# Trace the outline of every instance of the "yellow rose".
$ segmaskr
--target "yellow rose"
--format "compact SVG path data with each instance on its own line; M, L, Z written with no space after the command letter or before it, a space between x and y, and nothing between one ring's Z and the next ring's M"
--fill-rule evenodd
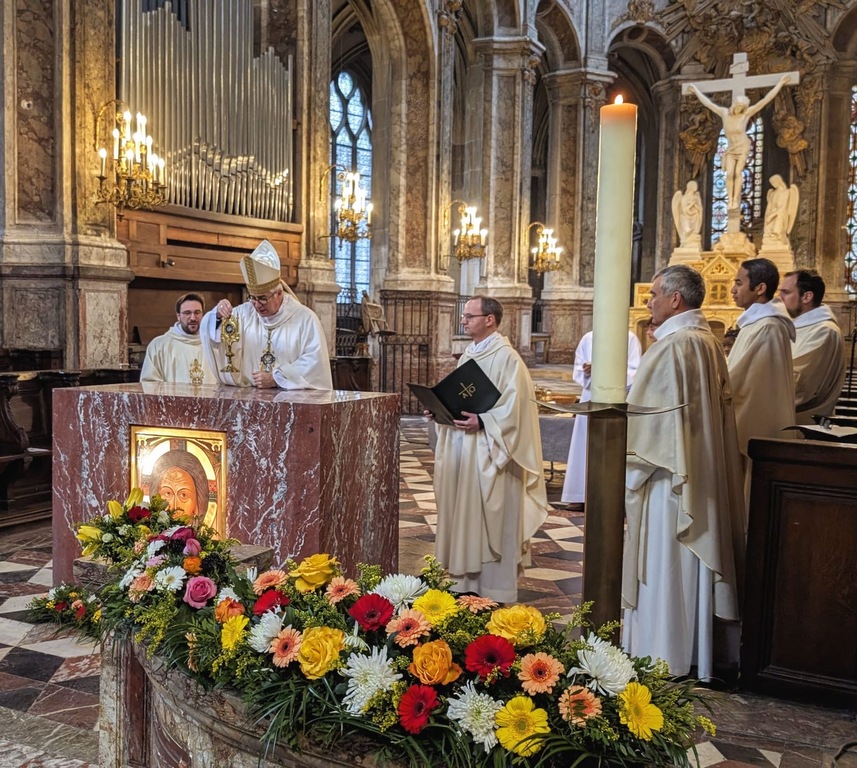
M135 506L140 505L143 500L143 491L139 488L133 488L130 493L125 503L125 507L129 509Z
M413 660L407 670L425 685L446 685L456 680L462 673L461 667L453 662L451 649L445 640L440 639L419 645L413 650Z
M304 559L297 568L290 573L291 577L296 577L295 588L302 593L306 593L323 586L338 573L338 561L326 554L315 554Z
M113 520L117 520L123 516L124 512L122 505L120 505L118 501L112 500L107 502L108 511L110 516Z
M521 604L495 610L486 626L487 630L492 634L501 636L516 645L540 640L546 629L546 624L543 616L537 609L531 606ZM528 630L532 635L524 635Z
M322 677L333 668L344 646L344 634L341 630L328 627L311 627L304 631L298 657L299 664L304 675L309 679L317 679Z

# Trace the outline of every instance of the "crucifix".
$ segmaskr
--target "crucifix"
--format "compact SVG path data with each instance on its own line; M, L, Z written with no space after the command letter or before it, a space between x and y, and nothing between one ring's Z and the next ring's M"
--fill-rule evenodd
M752 118L776 97L780 90L787 85L798 85L801 74L797 71L752 76L748 75L749 65L746 53L738 52L733 55L733 61L730 67L730 77L682 84L682 95L693 94L703 105L721 118L727 141L727 147L723 157L723 169L726 175L726 184L729 214L727 231L738 233L740 226L740 217L739 213L744 169L750 149L750 141L747 135L747 128ZM704 94L731 91L732 99L730 106L726 107L717 104ZM746 94L746 89L771 87L767 94L752 106Z

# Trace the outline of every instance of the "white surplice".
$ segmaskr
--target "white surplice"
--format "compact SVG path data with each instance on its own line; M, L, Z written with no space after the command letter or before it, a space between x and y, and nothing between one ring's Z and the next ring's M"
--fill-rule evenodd
M738 618L738 588L743 565L743 503L735 426L726 360L701 311L691 310L669 318L655 331L656 343L643 355L628 397L628 403L646 406L686 406L664 413L629 417L626 486L627 527L623 565L623 645L631 654L664 658L674 675L686 675L695 662L699 678L710 679L713 665L713 616L732 621Z
M566 473L561 498L563 503L585 503L586 487L588 428L588 416L577 414L575 418L569 450ZM592 331L582 337L576 349L573 371L573 379L582 389L579 403L591 401L591 376L584 372L583 365L592 361ZM634 332L629 332L628 345L627 388L631 387L641 356L641 345Z
M212 386L218 385L218 379L206 361L199 334L187 334L178 322L164 334L153 339L147 347L140 378L140 382L164 382L189 384L194 382L190 371L199 369L203 375L202 384Z
M437 557L457 581L456 591L473 591L501 602L517 601L517 580L519 565L527 562L529 540L543 523L549 511L544 480L538 419L531 378L522 360L505 337L495 333L479 343L472 343L459 360L459 366L473 358L502 394L495 406L480 416L485 428L474 434L438 424L434 479L438 515L436 545Z
M203 318L200 334L209 365L217 372L220 382L230 386L253 386L252 372L262 370L261 358L269 349L274 359L271 372L280 389L332 389L332 378L327 344L320 321L313 311L303 305L293 296L287 293L279 311L271 317L261 317L249 302L233 307L233 315L238 318L240 341L233 345L233 366L239 370L233 374L221 371L226 364L226 344L221 341L221 324L217 323L216 309L212 309Z
M794 318L796 338L792 346L795 386L797 424L813 424L812 415L830 416L841 393L846 373L846 365L842 331L833 313L827 305L823 304Z

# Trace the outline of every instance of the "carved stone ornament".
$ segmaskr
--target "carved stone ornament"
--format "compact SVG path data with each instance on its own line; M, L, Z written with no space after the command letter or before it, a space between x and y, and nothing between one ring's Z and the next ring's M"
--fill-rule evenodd
M525 83L532 87L534 86L537 78L537 68L541 57L530 55L522 65L522 76Z
M656 21L655 9L653 0L629 0L626 12L614 20L612 27L613 30L624 22L631 21L641 25L650 22Z
M438 24L440 28L445 30L450 36L455 36L458 26L458 22L463 6L463 0L441 0L440 6L438 10Z
M598 82L588 82L581 85L581 102L588 115L591 130L597 130L599 123L599 109L606 104L607 100L606 90L603 84Z

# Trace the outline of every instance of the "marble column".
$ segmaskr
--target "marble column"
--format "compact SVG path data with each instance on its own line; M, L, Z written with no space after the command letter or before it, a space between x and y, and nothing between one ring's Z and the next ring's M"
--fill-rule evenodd
M70 4L39 0L23 0L2 5L3 59L2 88L3 161L0 170L0 277L3 310L0 319L0 345L10 348L63 350L66 368L115 366L127 359L127 284L131 279L125 248L114 238L113 209L93 202L99 168L94 127L100 106L114 97L114 5L112 0L84 0Z
M532 291L527 281L528 255L529 196L532 136L532 87L535 81L535 69L544 47L528 37L476 39L473 44L475 52L481 59L481 125L479 136L483 224L489 231L489 247L478 290L502 300L506 311L503 326L513 345L525 355L530 354Z

